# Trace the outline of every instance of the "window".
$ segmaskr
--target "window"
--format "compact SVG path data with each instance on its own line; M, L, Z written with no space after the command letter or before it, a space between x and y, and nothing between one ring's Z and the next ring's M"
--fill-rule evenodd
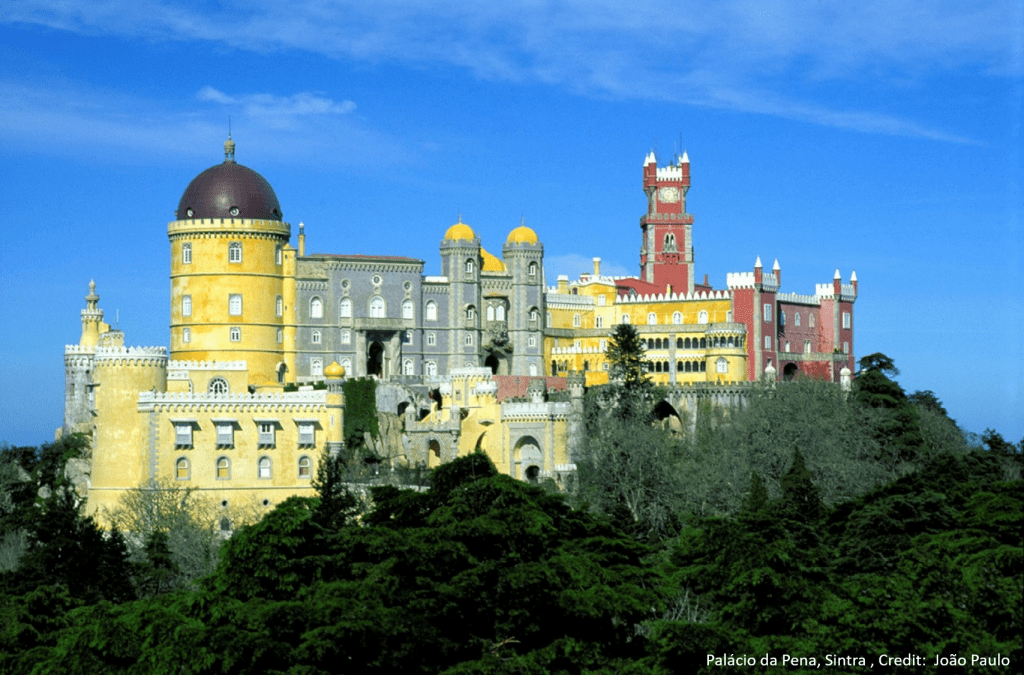
M606 296L603 294L599 295L598 296L597 301L597 305L601 306L606 305Z
M307 456L301 456L298 461L298 478L311 478L311 459Z
M657 317L655 313L652 312L648 314L647 319L647 324L650 325L656 325L657 323Z
M528 266L528 276L532 278L537 276L538 267L536 262L531 262Z
M766 335L765 337L764 335L764 349L767 350L771 350L772 346L771 340L771 336Z
M344 318L350 318L352 315L352 307L351 300L348 297L342 298L339 304L339 317Z
M402 331L402 340L403 344L407 345L411 345L413 341L412 338L412 333L409 331Z
M282 296L277 296L275 300L275 313L277 317L283 317L283 300Z
M216 443L218 447L233 447L234 423L229 421L221 421L215 423L216 427Z
M547 312L546 313L546 325L549 327L553 326L552 325L552 315L550 311L549 311ZM532 318L531 321L533 321Z
M603 352L607 351L607 339L601 339L599 342L599 349L602 353Z
M192 260L192 248L191 243L182 243L181 259L183 264L191 264Z
M263 456L258 461L258 477L261 479L271 479L272 475L272 465L270 457Z
M467 321L475 320L476 316L476 312L475 307L471 305L466 308L465 317Z
M300 422L298 425L298 442L299 446L303 446L310 447L315 446L315 422Z
M528 337L528 347L536 347L536 337L532 335Z
M318 297L313 297L310 301L310 317L314 319L322 318L323 314L323 305L322 300Z
M426 337L426 344L429 346L436 346L436 334L433 332L429 332Z
M226 457L221 457L217 459L216 466L216 478L219 480L230 480L230 460Z
M213 395L227 395L229 392L229 384L224 378L216 377L209 382L207 392Z
M487 309L487 320L490 321L494 321L495 319L495 311L493 306L488 306Z
M787 353L791 351L791 348L790 341L787 340L785 343L785 352L787 352Z
M809 340L805 340L804 343L804 353L808 355L811 351L811 341Z
M474 345L474 338L472 333L467 333L464 337L464 345L468 347Z
M186 344L191 342L191 330L189 327L185 327L182 331L182 342Z
M465 271L467 274L471 274L475 272L475 265L474 261L470 259L465 262Z
M384 300L380 296L376 296L371 299L369 310L371 318L384 318L386 311Z
M312 331L311 340L313 344L321 344L322 336L321 331L317 329Z
M504 306L499 304L495 309L495 316L497 321L505 321L505 310Z
M780 311L779 319L779 323L783 328L786 324L786 316L785 311Z
M682 323L682 314L678 311L674 311L672 318L672 324L677 325Z
M719 358L716 363L716 371L719 373L728 373L728 361L724 358Z
M620 323L623 324L629 324L630 322L630 318L628 314L623 314L621 317Z
M240 342L241 338L241 332L240 327L230 327L230 340L233 342Z
M813 313L809 313L809 327L814 328L815 326L815 317Z
M229 245L229 263L242 263L242 246L240 242L231 242Z
M177 480L186 480L190 479L190 463L188 457L181 457L177 459L175 466L175 476ZM189 426L189 432L191 432L191 428Z
M193 423L175 423L175 446L179 448L191 448L193 445Z
M341 339L341 343L346 345L351 343L351 332L347 329L342 330L340 335Z
M310 372L312 376L323 376L323 360L320 358L310 358Z
M574 350L579 351L581 350L582 345L582 341L580 340L574 340Z
M581 316L579 313L575 313L573 319L573 326L576 327L580 327L581 325Z
M341 366L344 368L346 376L351 375L351 360L348 358L343 358L341 361Z
M242 314L242 294L229 294L229 315L237 316Z
M437 321L437 304L433 301L428 301L426 305L425 314L426 320L431 321Z
M435 361L428 361L425 366L426 376L437 376L437 367Z
M272 422L265 421L258 423L258 446L265 447L275 447L275 424Z
M279 328L278 327L276 334L276 339L277 343L283 343L283 329Z
M595 328L603 328L604 326L603 321L603 317L599 316L595 317Z
M537 322L539 315L537 308L531 308L529 312L529 322Z
M763 313L763 321L768 322L772 321L772 304L766 303L763 307L764 312Z
M414 361L411 359L405 359L403 362L403 375L413 375L414 371Z
M843 353L848 355L849 353L849 342L844 342L843 345Z
M276 265L281 265L283 261L283 250L281 245L277 245L275 248L275 261Z
M192 315L192 301L190 295L183 295L182 298L182 316L188 317Z
M794 314L794 325L797 327L801 326L801 314L798 312Z
M528 368L528 372L529 376L537 376L537 366L535 363L531 363Z
M842 329L850 329L852 324L851 312L842 312Z
M402 319L414 319L414 306L412 300L405 300L402 304Z
M708 324L708 314L706 310L700 310L698 317L698 324Z

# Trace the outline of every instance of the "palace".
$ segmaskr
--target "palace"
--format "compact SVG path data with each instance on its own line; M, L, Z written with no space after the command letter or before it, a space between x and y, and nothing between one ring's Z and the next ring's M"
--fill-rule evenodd
M758 257L752 272L729 273L725 290L695 282L691 215L685 211L691 165L685 153L661 168L651 152L642 165L647 208L641 219L640 277L607 277L595 257L593 271L546 288L543 243L524 223L509 231L499 257L485 250L473 229L460 221L448 228L440 242L441 274L424 275L424 260L400 255L307 254L305 227L299 222L296 246L273 188L260 174L234 161L234 141L226 141L224 162L199 173L186 188L167 232L171 254L170 347L126 347L122 334L105 323L91 282L78 344L66 346L65 432L91 432L94 444L88 510L114 506L122 492L159 478L183 481L228 504L254 498L267 507L295 494L308 494L320 455L343 447L344 383L350 377L376 376L378 411L397 421L389 449L393 465L433 466L481 447L501 471L527 481L571 471L571 443L579 423L584 386L608 382L607 346L615 324L636 324L644 340L652 379L669 387L674 409L692 413L698 393L732 405L749 381L807 375L830 381L847 380L853 365L853 305L857 295L856 273L844 285L838 272L811 295L782 294L779 261L767 272Z

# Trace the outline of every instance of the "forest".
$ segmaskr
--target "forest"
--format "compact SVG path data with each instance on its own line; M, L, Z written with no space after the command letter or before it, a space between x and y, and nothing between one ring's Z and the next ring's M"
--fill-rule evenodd
M483 451L437 467L423 487L376 486L367 495L349 482L365 463L357 451L323 461L314 484L316 497L293 497L270 511L233 517L234 533L222 533L200 495L166 481L153 481L100 523L80 512L82 501L66 473L67 460L88 456L87 439L77 435L37 447L4 447L0 455L0 668L3 674L512 673L1024 673L1023 443L1010 443L991 429L980 436L962 432L932 391L905 394L894 361L881 353L863 357L852 390L809 380L757 385L744 408L731 414L704 407L691 431L673 431L657 408L663 396L647 379L636 330L617 326L609 352L618 381L586 392L584 429L574 455L578 472L566 485L528 484L498 473Z

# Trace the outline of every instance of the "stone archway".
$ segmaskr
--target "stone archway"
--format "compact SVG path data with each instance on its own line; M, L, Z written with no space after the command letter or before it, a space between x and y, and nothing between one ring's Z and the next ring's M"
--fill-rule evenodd
M384 345L379 341L373 341L367 349L367 368L366 375L373 376L383 377L384 363Z
M531 436L524 436L517 441L514 451L516 460L520 462L521 479L527 481L536 482L543 468L543 456L539 444L535 438Z
M795 379L799 372L799 368L796 364L791 362L786 364L783 369L783 379L786 381L791 381Z
M509 375L509 363L505 354L497 351L491 351L485 359L484 366L490 369L493 375Z

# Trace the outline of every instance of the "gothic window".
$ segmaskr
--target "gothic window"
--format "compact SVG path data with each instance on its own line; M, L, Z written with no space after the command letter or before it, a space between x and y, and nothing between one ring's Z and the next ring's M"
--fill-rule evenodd
M497 321L505 321L505 309L503 305L499 304L495 309L495 317Z
M311 340L313 344L320 344L322 339L321 331L318 329L312 331Z
M437 376L437 367L435 361L428 361L425 368L427 376Z
M191 342L191 330L189 327L185 327L182 332L182 342L186 344Z
M850 312L842 312L842 329L850 329L852 325L852 317Z
M192 248L191 243L182 243L182 251L181 251L183 264L191 264L192 260Z
M597 305L602 306L606 304L606 295L602 294L597 296Z
M676 240L674 234L669 233L665 235L664 246L665 244L665 250L675 250L676 246Z
M779 319L779 323L783 328L786 324L786 316L785 311L780 311Z
M427 302L425 316L428 321L437 321L437 304L432 300Z
M648 314L647 319L647 324L649 325L653 325L657 324L657 317L655 313L652 312Z
M261 479L271 479L272 475L272 465L270 457L263 456L258 460L258 477ZM271 433L272 431L272 424L265 424L267 425L271 425Z
M553 326L552 325L552 315L550 311L546 313L546 325L549 327ZM530 321L535 321L532 317Z
M276 339L277 343L283 343L283 329L279 328L278 327L276 334Z
M528 346L531 347L536 347L536 337L532 335L528 337Z
M809 327L814 328L815 326L815 317L813 313L809 313Z
M282 296L276 296L275 303L275 313L277 317L283 317L283 300Z
M767 350L771 350L772 346L771 340L771 336L766 335L765 337L764 335L764 349Z
M192 300L190 295L183 295L182 298L182 316L188 317L192 315Z
M599 349L602 353L603 352L607 351L607 339L600 339L599 344Z
M494 307L489 305L487 308L487 321L495 321L495 311Z
M405 359L403 362L403 374L408 375L413 375L414 369L414 363L412 359Z
M473 340L474 342L473 334L471 333L466 333L464 339L464 345L467 346L471 346L474 344Z
M237 316L242 314L242 294L229 294L229 315Z
M402 318L410 320L414 318L414 306L412 300L405 300L402 304Z
M350 298L346 297L342 298L339 304L339 317L344 318L350 318L352 315L352 306Z
M186 480L190 479L190 463L188 457L181 457L177 459L175 467L175 476L177 480ZM191 425L184 425L189 434L189 439L191 439ZM176 427L182 427L181 423Z
M219 480L230 480L230 460L226 457L221 457L217 459L216 466L216 478Z
M351 375L351 359L347 358L343 358L341 361L341 366L344 368L346 376Z
M674 311L672 318L672 324L677 325L682 323L682 314L678 311Z
M798 311L794 316L794 325L798 328L801 324L801 315Z
M728 361L724 358L719 358L716 363L716 369L718 373L728 373Z
M628 314L623 314L621 317L621 321L620 319L621 324L628 324L630 323L630 319Z
M322 358L315 357L310 359L310 372L312 376L323 376L323 362Z
M322 300L318 297L313 297L310 301L310 317L316 319L322 318L323 314L323 305Z
M224 378L216 377L209 382L207 392L213 395L227 395L229 391L229 384Z
M475 263L472 259L468 259L465 263L465 272L468 274L473 274L475 271Z
M531 308L529 312L529 322L537 322L539 315L537 308Z
M531 363L528 368L528 372L529 376L537 376L537 366L535 363Z
M242 263L242 244L239 242L231 242L229 245L229 263Z
M575 313L573 319L573 326L576 327L580 327L581 325L581 316L579 313Z
M436 334L433 332L429 332L426 337L426 344L429 346L436 346Z
M409 331L402 331L402 340L403 344L410 345L412 344L412 333Z
M231 342L240 342L241 338L241 331L240 327L231 327L229 333Z
M371 318L384 318L386 313L385 302L380 296L376 296L371 299L369 310Z
M476 310L474 306L471 305L466 308L465 317L467 321L471 321L476 319Z
M537 263L531 262L528 266L528 275L530 278L534 278L537 276L538 268Z
M307 456L301 456L298 461L298 478L311 478L311 458Z
M678 338L677 336L676 343L676 348L679 349L683 349L684 347L684 342L683 338Z
M604 326L603 321L603 317L601 316L596 316L595 319L595 328L603 328Z
M698 317L698 324L708 324L708 314L706 310L700 310Z
M277 245L275 248L275 261L276 265L281 265L283 261L283 250L281 245Z

